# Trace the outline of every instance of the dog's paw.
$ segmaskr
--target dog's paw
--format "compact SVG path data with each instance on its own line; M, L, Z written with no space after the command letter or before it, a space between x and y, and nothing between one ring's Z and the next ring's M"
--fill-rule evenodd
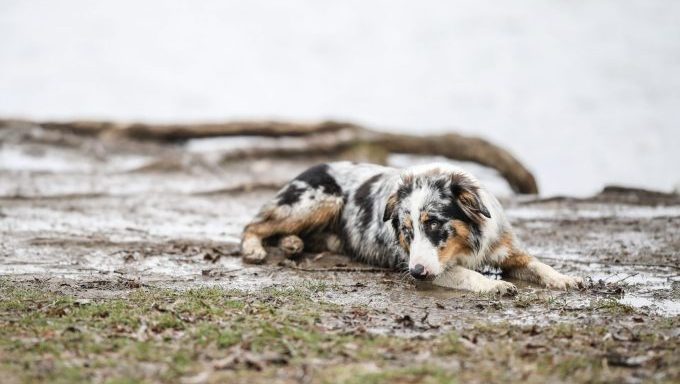
M279 241L279 246L286 255L290 256L294 256L299 254L303 251L304 247L304 243L302 239L295 235L290 235L283 238Z
M579 288L583 287L583 279L579 277L573 277L561 274L558 274L544 279L543 283L547 288L561 290L565 290Z
M329 252L336 253L342 253L343 251L342 242L338 236L333 234L327 236L326 241L326 247Z
M475 290L480 293L487 294L506 296L513 296L517 294L517 289L515 285L509 282L501 280L490 280L488 284Z
M501 280L494 281L496 285L493 287L491 292L502 296L512 296L516 295L518 291L517 287L513 284L509 282Z
M242 251L242 258L243 262L250 264L261 264L265 262L267 254L263 248L244 248Z

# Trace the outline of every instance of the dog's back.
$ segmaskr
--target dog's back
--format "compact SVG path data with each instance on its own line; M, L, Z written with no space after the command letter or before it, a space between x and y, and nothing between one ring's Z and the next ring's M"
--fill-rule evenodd
M406 254L398 245L395 233L389 224L384 223L384 210L389 196L395 192L399 178L399 169L369 164L358 164L347 162L329 163L329 172L343 187L344 204L338 225L337 231L348 254L354 258L373 265L394 268L405 261Z
M244 229L243 244L244 260L253 263L263 262L266 254L261 242L267 238L279 235L294 235L313 239L315 243L323 242L325 237L332 236L338 243L334 250L343 250L356 259L375 265L389 267L396 267L405 255L398 245L394 234L383 222L382 217L387 198L395 189L399 174L398 169L370 164L360 164L349 162L333 162L312 167L296 177L279 191L271 201L264 205L254 220Z

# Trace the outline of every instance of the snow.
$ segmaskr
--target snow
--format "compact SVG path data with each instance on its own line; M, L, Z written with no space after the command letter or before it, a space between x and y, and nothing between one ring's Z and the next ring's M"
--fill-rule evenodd
M453 130L483 136L511 150L534 171L544 194L588 195L611 183L665 190L680 188L680 44L680 3L660 0L542 1L351 1L291 0L283 2L261 1L174 1L3 0L0 4L0 116L39 119L92 118L155 121L193 121L272 118L317 120L327 118L348 120L391 131L425 133Z

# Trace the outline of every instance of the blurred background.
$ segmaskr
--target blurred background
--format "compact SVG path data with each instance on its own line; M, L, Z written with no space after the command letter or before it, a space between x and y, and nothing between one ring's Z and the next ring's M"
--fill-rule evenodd
M484 137L512 151L537 177L542 194L590 195L609 183L668 191L680 189L680 40L680 2L658 0L632 1L611 0L591 1L300 1L143 1L121 0L104 2L64 0L54 1L0 0L0 117L41 120L86 119L157 122L191 122L254 119L308 120L335 119L354 122L387 132L430 133L455 132Z

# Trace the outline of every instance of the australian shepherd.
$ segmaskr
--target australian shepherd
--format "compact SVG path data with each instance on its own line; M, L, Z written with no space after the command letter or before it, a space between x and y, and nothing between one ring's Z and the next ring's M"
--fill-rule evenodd
M511 294L517 291L511 282L491 279L476 271L483 266L497 267L506 276L556 289L574 288L582 285L582 279L562 274L530 255L520 247L498 200L469 173L450 164L436 163L407 168L402 170L378 165L347 162L335 162L314 166L297 176L279 191L272 200L265 204L253 221L245 227L242 239L243 261L251 263L263 263L268 256L262 242L273 238L289 254L299 253L305 248L321 249L346 254L357 260L378 266L407 270L415 279L430 280L437 285L483 293Z

